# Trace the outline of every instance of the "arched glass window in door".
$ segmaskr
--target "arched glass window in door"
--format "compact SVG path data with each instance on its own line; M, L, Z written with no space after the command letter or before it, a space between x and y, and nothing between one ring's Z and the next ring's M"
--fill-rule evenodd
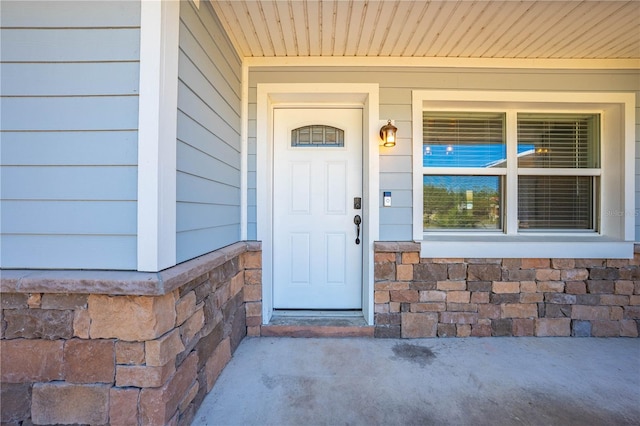
M298 128L291 131L291 147L344 147L344 130L339 129L331 126L321 125L311 125Z

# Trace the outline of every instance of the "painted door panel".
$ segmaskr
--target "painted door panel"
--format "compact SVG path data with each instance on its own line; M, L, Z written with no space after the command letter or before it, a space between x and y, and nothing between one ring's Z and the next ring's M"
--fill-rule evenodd
M353 219L356 214L362 215L362 211L354 209L354 197L362 197L362 109L274 109L274 232L273 263L274 309L360 309L362 301L362 245L356 244L356 226ZM316 144L292 147L292 130L314 125L332 127L344 130L344 146Z

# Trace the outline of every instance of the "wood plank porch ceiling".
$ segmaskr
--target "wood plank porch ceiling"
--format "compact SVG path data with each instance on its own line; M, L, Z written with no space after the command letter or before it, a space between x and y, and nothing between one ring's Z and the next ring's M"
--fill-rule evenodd
M446 0L442 1L408 0L211 0L213 6L240 55L246 57L403 57L563 59L640 59L640 1L559 1Z

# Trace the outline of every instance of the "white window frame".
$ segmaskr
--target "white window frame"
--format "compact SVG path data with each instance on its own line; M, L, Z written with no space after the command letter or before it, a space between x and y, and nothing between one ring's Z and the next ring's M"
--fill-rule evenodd
M611 92L533 92L417 90L412 93L413 139L413 239L421 244L421 256L435 258L518 258L522 257L565 258L632 258L635 235L635 94ZM517 175L530 173L524 169L510 167L506 169L503 231L479 232L423 232L423 174L438 174L438 168L423 168L423 114L424 110L453 111L504 111L507 115L506 138L510 140L517 140L516 112L584 112L601 114L601 142L600 193L598 232L518 232L517 215ZM517 144L507 144L507 161L511 164L517 163ZM587 173L592 176L594 170L574 169L566 172L573 174ZM501 174L493 169L480 174ZM440 171L450 173L451 169ZM462 174L469 172L465 168Z

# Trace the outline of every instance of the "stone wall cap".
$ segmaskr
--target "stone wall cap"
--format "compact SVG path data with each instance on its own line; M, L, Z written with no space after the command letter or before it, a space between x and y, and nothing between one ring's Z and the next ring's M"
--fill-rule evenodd
M247 251L247 242L238 242L180 264L160 272L159 275L162 282L165 293L169 292L217 267Z
M16 293L19 281L26 271L18 270L0 270L0 292L11 293Z
M260 242L247 242L241 241L159 272L115 271L97 270L0 270L0 293L53 293L76 294L97 294L151 296L160 296L166 294L231 259L247 251L259 251L261 246Z
M421 243L411 242L400 242L398 243L399 249L399 251L404 252L420 252L421 247Z
M261 251L261 242L259 241L247 241L247 251Z
M374 242L374 251L377 252L397 252L399 247L397 242Z
M126 271L76 270L3 270L0 282L0 293L83 293L125 295L160 295L158 273Z
M374 242L374 252L420 252L420 243L409 241L401 242Z

